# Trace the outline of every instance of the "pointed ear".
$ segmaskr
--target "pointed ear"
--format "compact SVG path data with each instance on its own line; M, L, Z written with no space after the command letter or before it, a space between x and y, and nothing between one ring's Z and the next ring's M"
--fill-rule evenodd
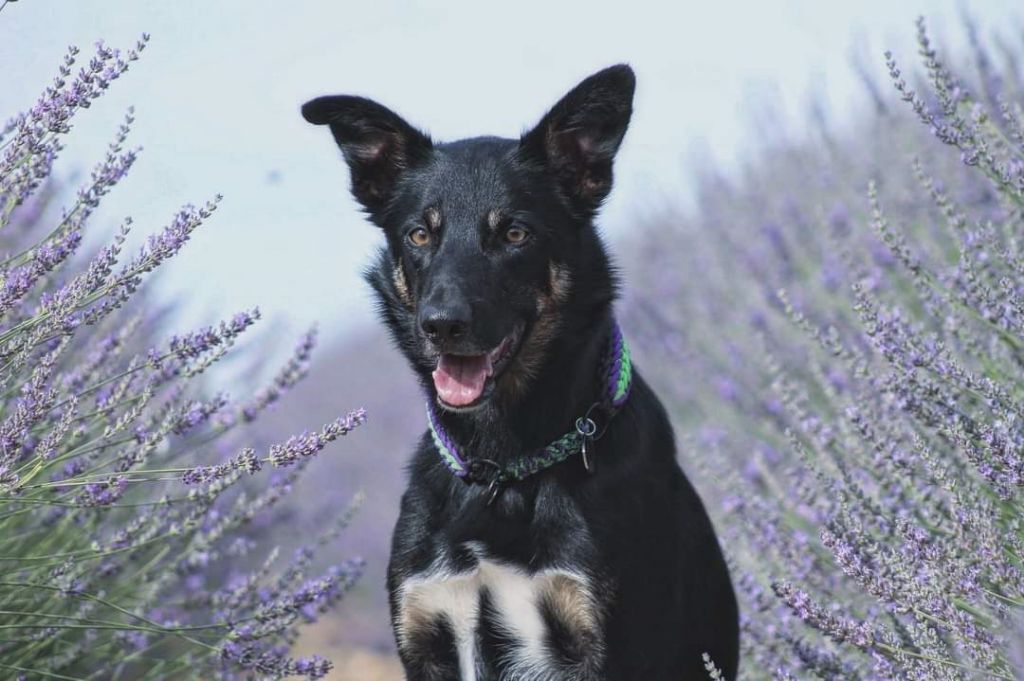
M522 137L520 147L527 157L544 163L553 171L570 203L584 217L591 217L609 193L612 185L612 163L630 121L635 83L634 73L628 65L620 64L603 70L587 78L561 99L543 118L537 126Z
M318 125L328 125L350 168L353 194L372 216L377 215L386 205L402 172L424 160L432 149L432 142L428 136L414 128L397 114L372 100L354 96L325 96L310 101L302 106L302 115L308 122Z

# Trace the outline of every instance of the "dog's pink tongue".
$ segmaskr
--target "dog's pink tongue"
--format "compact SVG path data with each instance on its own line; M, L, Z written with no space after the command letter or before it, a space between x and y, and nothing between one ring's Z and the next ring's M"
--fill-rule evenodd
M440 398L446 403L453 406L466 406L478 399L482 393L487 379L491 372L491 363L489 354L474 356L462 356L442 354L436 369L432 374L436 390Z

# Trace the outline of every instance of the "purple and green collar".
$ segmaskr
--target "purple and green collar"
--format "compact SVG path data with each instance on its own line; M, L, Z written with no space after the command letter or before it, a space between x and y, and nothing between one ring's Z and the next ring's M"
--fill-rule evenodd
M603 395L600 401L593 403L583 415L576 419L574 428L541 449L505 464L486 459L465 459L444 429L438 417L434 401L428 399L426 407L429 430L442 461L454 475L469 483L487 484L490 494L488 505L492 504L505 486L522 480L563 461L579 452L587 472L594 472L594 463L592 453L593 441L602 436L608 422L618 412L628 399L632 385L632 365L630 351L617 322L613 322L607 350L602 366ZM592 416L600 412L605 418L604 426L599 430Z

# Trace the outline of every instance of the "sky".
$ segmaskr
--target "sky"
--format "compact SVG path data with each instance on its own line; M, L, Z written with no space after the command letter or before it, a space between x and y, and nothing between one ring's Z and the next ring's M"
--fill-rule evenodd
M19 0L0 11L0 116L29 107L53 76L67 44L80 45L84 58L95 41L128 48L144 31L153 37L141 60L78 120L56 172L70 183L94 164L128 106L134 105L137 119L131 140L144 150L128 179L106 198L91 227L101 235L110 233L123 216L131 214L140 233L159 230L180 205L224 194L222 206L159 278L159 294L174 300L178 325L188 327L258 305L275 330L291 335L315 322L330 338L375 323L370 296L359 274L382 239L349 198L347 170L326 129L307 125L298 114L301 103L321 94L353 93L378 99L442 141L484 134L518 136L579 80L605 66L625 60L638 72L635 116L617 162L616 188L599 222L611 242L627 238L639 215L667 204L688 205L694 164L714 163L728 170L750 157L766 135L800 135L811 92L820 95L840 126L865 101L849 56L858 50L881 80L885 75L881 52L891 47L908 67L914 60L914 19L925 13L941 46L964 43L958 24L961 3L950 0L863 0L856 2L673 1L585 2L452 0L442 3L395 0L281 3L250 0ZM972 2L970 11L986 34L1020 21L1019 0ZM784 130L768 129L762 111L772 101L784 112Z

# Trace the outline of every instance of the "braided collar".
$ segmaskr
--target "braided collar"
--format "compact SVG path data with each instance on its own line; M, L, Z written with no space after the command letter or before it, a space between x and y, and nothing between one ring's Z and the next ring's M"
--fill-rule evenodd
M632 365L630 351L617 322L613 321L611 334L608 340L608 348L602 363L602 399L590 406L585 414L577 418L573 428L543 448L504 464L487 459L465 459L441 424L433 400L427 399L426 410L430 434L442 461L453 474L466 482L487 485L490 493L488 505L493 503L503 488L553 466L579 452L587 472L594 472L593 442L602 436L611 419L627 401L632 385ZM600 431L593 417L600 414L605 418Z

